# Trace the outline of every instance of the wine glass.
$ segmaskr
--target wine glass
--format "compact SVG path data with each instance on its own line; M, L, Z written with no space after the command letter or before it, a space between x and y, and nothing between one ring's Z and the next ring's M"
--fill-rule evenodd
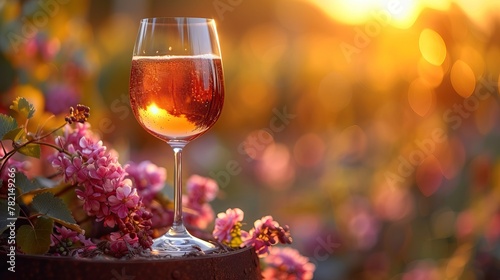
M179 256L198 251L210 252L214 250L214 245L191 235L183 224L182 207L182 150L188 143L201 135L213 126L221 114L224 97L224 89L223 72L218 37L214 20L205 18L176 17L142 18L133 53L130 80L130 101L135 117L146 131L169 144L174 151L174 217L173 224L167 233L153 241L152 253L161 256Z

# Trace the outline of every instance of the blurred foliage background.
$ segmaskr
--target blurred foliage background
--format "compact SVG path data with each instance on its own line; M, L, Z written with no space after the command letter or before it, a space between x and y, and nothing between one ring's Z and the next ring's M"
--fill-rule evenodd
M498 279L500 272L500 179L499 142L500 6L498 1L418 0L284 0L138 1L56 0L22 1L0 0L0 107L4 113L15 96L27 97L38 109L36 116L42 122L54 113L60 121L70 106L81 103L91 106L91 125L119 154L122 162L148 159L172 172L173 160L170 148L141 129L132 114L128 98L128 83L132 50L140 18L157 16L191 16L216 18L225 72L226 96L223 114L214 128L185 149L184 178L194 173L217 179L222 193L213 205L216 213L231 207L243 208L248 229L253 220L269 214L282 223L290 225L296 248L318 266L314 279ZM33 162L32 173L43 171L44 163Z

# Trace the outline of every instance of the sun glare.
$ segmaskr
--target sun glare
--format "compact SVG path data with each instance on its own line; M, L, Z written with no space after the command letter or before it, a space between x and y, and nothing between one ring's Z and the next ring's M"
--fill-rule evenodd
M151 114L154 115L158 115L160 112L160 110L165 111L161 109L154 103L153 103L147 107L147 111Z
M370 16L370 12L381 8L383 1L379 0L355 0L349 1L313 0L309 0L317 5L334 18L342 22L349 24L358 24L366 21Z
M449 9L452 3L460 6L475 22L479 21L486 22L485 18L500 7L500 1L496 0L471 1L465 0L305 0L317 6L325 12L335 20L347 24L356 25L363 24L371 20L376 20L381 17L389 17L389 24L396 27L405 29L411 27L423 9L428 8L445 11Z
M417 17L422 7L421 1L415 0L341 0L337 1L325 0L307 0L316 5L336 20L348 24L361 24L371 20L376 20L381 17L388 18L391 24L403 28L410 27ZM437 2L446 2L450 0L442 0Z

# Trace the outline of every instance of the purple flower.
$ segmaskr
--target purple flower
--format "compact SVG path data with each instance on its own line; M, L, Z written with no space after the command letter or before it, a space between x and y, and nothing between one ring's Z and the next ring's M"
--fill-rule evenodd
M198 175L192 175L187 182L187 190L189 201L194 202L201 204L212 201L216 196L218 192L218 186L216 182L212 179L207 177L203 177Z
M184 222L192 226L197 227L201 229L205 229L214 219L214 213L212 208L210 204L206 203L200 205L196 204L193 205L188 202L185 202L185 195L183 198L183 206L189 210L185 212L185 217Z
M84 201L83 208L89 215L95 215L98 213L100 206L100 202L99 198L103 195L101 193L95 192L93 188L82 188L84 189L79 189L75 190L76 194L78 198Z
M11 156L5 163L0 175L0 180L2 180L6 185L9 178L9 173L10 173L9 169L14 168L17 172L21 172L25 173L30 165L31 164L27 161L19 161L15 159ZM5 156L4 151L3 149L0 149L0 157L4 157Z
M71 230L66 228L67 227L57 227L56 225L55 229L56 233L52 234L51 237L51 246L56 246L54 245L58 244L63 241L68 240L74 242L79 241L77 235L79 234L76 232Z
M288 226L281 227L277 222L273 220L272 216L265 216L259 220L255 221L254 226L247 234L242 234L243 241L242 246L254 246L257 253L260 257L266 256L269 252L269 247L278 243L287 244L293 243L291 238Z
M137 193L136 189L131 187L130 183L128 183L116 189L116 195L112 195L107 198L111 206L111 208L121 219L125 218L128 214L129 210L137 206L139 201L139 197ZM128 182L131 181L127 179Z
M63 175L65 181L78 185L76 192L78 198L84 201L83 208L89 216L95 216L97 222L103 222L104 226L112 228L118 225L120 229L120 236L129 236L130 238L112 240L116 255L120 254L123 242L133 245L137 243L138 236L140 236L140 245L146 248L151 246L150 220L151 216L148 211L143 211L143 205L131 180L126 178L127 174L125 170L118 161L117 154L112 151L108 152L106 148L99 139L92 134L88 124L76 123L74 129L68 125L64 127L64 134L56 139L56 143L62 149L52 157L52 163Z
M266 265L263 273L264 279L273 279L308 280L313 278L315 267L313 263L309 262L308 258L301 255L297 250L290 248L279 248L275 247L270 250L270 254L263 260Z
M105 147L103 147L103 145L102 141L98 141L96 142L91 139L91 138L84 136L80 138L79 143L80 150L79 151L85 156L90 158L96 156L94 157L99 158L100 154L105 151Z
M63 132L63 136L56 138L56 144L63 148L71 146L76 150L76 147L80 147L79 143L81 138L84 137L92 139L93 141L97 141L97 137L93 134L90 128L90 124L86 123L76 123L73 128L72 126L68 125L65 126ZM71 153L75 153L74 151L68 150Z
M166 169L157 166L149 161L143 161L138 164L131 162L124 168L128 174L127 178L131 179L136 187L139 195L142 199L144 204L149 204L153 199L156 195L164 186L166 178Z
M404 273L400 279L405 280L409 280L430 279L434 280L435 279L443 279L439 276L441 275L440 271L440 266L433 261L427 259L422 260L417 260L411 263Z
M215 226L213 232L214 238L226 244L231 244L234 238L239 238L240 243L241 243L241 232L239 236L235 236L235 229L239 229L243 220L244 216L244 212L238 208L232 209L227 209L225 213L223 212L219 213L215 221ZM237 244L238 247L240 244Z
M59 84L51 86L47 91L46 94L45 110L57 115L66 112L67 108L72 105L79 101L79 94L75 87L71 85L67 84Z
M77 255L87 249L92 249L97 246L89 239L88 239L82 234L76 232L63 226L55 226L55 232L51 236L51 242L50 246L55 255L68 255L72 250L76 250Z
M77 177L80 172L81 172L83 165L83 159L78 156L71 159L71 160L67 158L62 159L65 163L66 167L64 176L67 178L72 178L75 174Z
M130 234L128 234L122 235L121 233L117 232L112 232L110 235L110 241L109 248L112 255L116 257L121 257L126 255L129 251L129 245L136 248L139 244L137 238L138 237L132 238L131 238Z
M211 221L213 221L214 213L211 206L208 202L212 201L216 197L218 190L218 184L212 179L196 175L192 175L187 182L187 195L183 196L183 206L191 211L185 212L185 222L190 225L198 227L202 229L206 228Z

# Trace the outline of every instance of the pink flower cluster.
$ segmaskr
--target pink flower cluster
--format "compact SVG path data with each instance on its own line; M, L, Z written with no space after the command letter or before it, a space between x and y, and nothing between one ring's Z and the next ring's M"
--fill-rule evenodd
M225 213L219 213L215 222L215 226L213 232L213 236L219 241L232 247L239 247L242 243L242 234L241 227L244 216L244 212L238 208L233 209L227 209ZM244 232L245 236L249 234Z
M244 217L244 212L238 208L232 209L227 209L225 213L222 212L218 214L216 219L214 228L213 235L217 240L226 244L230 244L235 237L235 228L240 227ZM238 244L238 246L242 243ZM241 230L240 233L241 236Z
M288 226L281 227L278 222L274 221L272 216L266 216L256 221L253 228L248 232L241 230L241 224L244 215L242 210L238 208L233 209L229 209L224 213L219 213L215 222L215 226L213 232L213 236L222 243L229 244L234 244L234 239L241 239L241 243L237 243L240 247L253 246L260 257L266 256L269 252L270 247L279 243L286 244L291 244L292 240Z
M118 225L121 232L118 239L115 235L111 240L111 244L124 241L133 246L140 245L144 248L148 248L152 245L151 230L151 214L143 209L141 200L136 189L131 180L126 178L127 174L125 170L118 161L114 153L106 151L106 148L98 138L93 135L89 128L89 124L76 123L74 130L69 124L64 129L64 135L56 138L56 143L61 149L52 160L52 165L62 173L65 181L75 184L80 188L76 190L77 197L84 201L83 208L89 216L95 216L97 221L103 221L104 225L111 228Z
M218 192L218 185L213 179L196 175L192 175L187 181L187 195L183 195L183 206L187 209L184 214L185 218L184 222L189 225L202 229L204 229L214 220L214 212L209 202L215 199Z
M138 195L142 198L142 203L147 206L148 211L153 214L151 221L153 228L159 228L171 225L173 221L173 212L163 205L153 200L164 187L166 179L166 169L158 166L147 160L139 163L129 162L125 167L125 171L129 174L125 177L131 180L133 184L137 189Z
M227 209L225 213L219 213L215 221L215 226L213 232L213 236L219 241L234 248L249 246L253 246L256 252L264 261L267 265L263 273L265 279L302 279L300 280L312 279L315 266L305 257L299 254L295 249L289 248L280 249L272 246L279 243L284 244L290 244L292 241L288 226L283 227L270 216L266 216L256 221L253 228L248 232L241 230L244 214L242 210L238 208Z
M314 274L315 266L313 263L309 262L309 259L303 256L295 249L286 247L282 248L275 247L270 250L270 254L264 259L265 267L263 274L264 279L308 280L312 279Z
M7 184L8 179L11 178L9 175L10 172L9 169L14 168L17 172L21 172L25 173L28 169L30 164L28 161L19 161L11 157L6 161L0 174L0 180L4 182L4 184ZM3 158L5 155L4 150L0 148L0 158Z
M125 170L128 174L127 178L131 179L136 189L144 204L148 205L153 199L163 188L165 183L166 177L166 169L157 166L149 161L144 161L137 164L133 162L129 162L125 168Z
M56 226L55 231L51 236L51 241L50 248L54 255L61 255L66 256L70 254L73 249L77 255L87 250L90 250L96 248L96 244L95 244L90 240L85 237L85 236L63 226L62 227Z
M241 245L248 246L254 246L256 251L258 255L262 256L266 256L269 252L270 246L275 245L279 243L284 244L292 244L292 239L289 230L288 226L281 227L278 222L274 221L272 216L265 216L259 220L255 221L254 226L248 233L242 233L243 244Z

